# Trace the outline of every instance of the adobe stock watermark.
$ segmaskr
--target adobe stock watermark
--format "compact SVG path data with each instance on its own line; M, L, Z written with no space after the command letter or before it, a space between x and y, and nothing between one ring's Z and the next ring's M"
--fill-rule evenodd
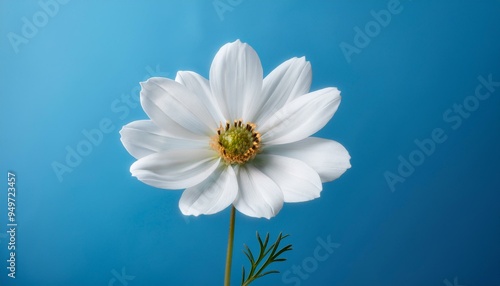
M353 29L355 33L351 44L346 42L340 42L339 47L348 63L351 63L353 54L360 54L364 48L365 48L371 43L372 39L376 37L381 33L382 29L387 27L391 22L393 16L399 14L403 11L404 7L399 0L388 0L386 8L378 11L372 10L370 12L372 19L365 24L362 29L356 25Z
M402 183L415 172L416 168L422 165L429 156L433 155L439 145L445 142L448 138L447 132L444 128L437 127L432 130L429 137L422 139L414 139L415 148L406 156L400 155L398 158L399 164L395 172L387 170L383 174L387 184L392 192L396 191L395 184ZM485 77L481 75L477 77L478 83L475 89L474 95L470 95L466 97L459 103L455 103L449 108L444 111L442 115L443 120L447 127L454 131L460 128L465 120L469 119L473 112L477 111L482 102L486 101L500 86L500 81L494 81L492 73Z
M83 161L85 157L87 157L103 142L105 135L114 132L121 123L120 122L127 118L132 110L140 106L140 86L136 85L127 93L123 93L120 97L113 100L110 104L110 110L115 116L114 120L109 117L104 117L100 119L95 127L81 130L82 138L76 144L66 146L64 160L60 161L52 161L51 166L59 182L63 181L65 175L73 172ZM166 76L169 74L161 72L157 64L154 70L150 65L145 68L147 73L144 78L144 80L154 76Z
M127 286L129 285L129 281L135 280L135 276L128 275L127 276L125 267L122 267L121 272L116 271L115 269L111 270L111 274L114 276L108 281L108 286Z
M214 0L212 3L215 10L220 20L220 21L224 21L224 15L226 12L230 12L234 10L234 8L240 5L245 0Z
M299 265L293 265L290 269L283 272L282 278L282 282L286 284L294 283L293 286L300 286L302 281L308 279L312 273L314 273L319 267L320 262L323 262L330 258L330 256L334 253L335 249L339 248L340 244L331 241L331 237L332 236L328 235L325 241L322 237L316 237L317 245L313 251L312 255L305 258L302 261Z
M38 3L39 9L30 17L22 17L21 19L22 25L19 33L11 32L7 33L7 37L9 41L11 46L16 54L19 53L21 45L26 45L38 34L39 30L43 28L49 23L50 19L55 17L59 13L61 5L65 5L71 0L39 0Z

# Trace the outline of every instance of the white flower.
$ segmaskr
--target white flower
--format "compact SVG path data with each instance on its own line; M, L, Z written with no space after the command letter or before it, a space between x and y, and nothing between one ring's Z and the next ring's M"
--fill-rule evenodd
M340 91L335 88L326 88L309 93L312 78L311 65L303 58L293 58L281 64L263 79L263 72L259 57L250 46L237 40L222 47L215 56L210 69L209 81L195 72L179 71L175 80L155 77L141 83L140 103L151 120L138 120L124 126L120 132L123 145L137 160L130 168L132 175L148 185L165 189L185 189L179 203L182 214L189 215L212 214L220 211L233 204L237 210L248 216L269 218L275 216L286 202L299 202L311 200L320 196L322 183L336 179L350 167L350 156L342 145L334 141L310 136L322 128L332 117L340 104Z

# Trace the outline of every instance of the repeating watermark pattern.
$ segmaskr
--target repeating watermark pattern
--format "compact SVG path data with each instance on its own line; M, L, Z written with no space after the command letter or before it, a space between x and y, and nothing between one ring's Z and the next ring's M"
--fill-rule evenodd
M467 285L459 284L458 281L458 277L454 277L453 282L453 283L448 280L449 279L444 279L443 282L446 286L465 286Z
M110 280L109 279L108 286L113 286L120 285L125 286L129 285L129 281L131 281L135 279L135 276L128 275L127 276L125 267L122 267L121 271L120 273L114 269L110 271L113 276ZM121 284L116 284L117 282Z
M21 45L25 45L29 43L39 32L39 30L43 28L49 23L50 19L55 17L59 13L61 5L65 5L71 0L40 0L38 2L39 8L30 18L26 17L21 18L22 25L20 31L20 33L10 32L6 35L15 53L19 53Z
M51 162L51 166L59 182L63 181L65 175L71 173L83 162L84 158L89 156L103 141L105 135L114 132L118 125L109 117L102 117L94 128L81 130L82 139L75 144L66 146L64 159L62 162L56 161ZM133 109L137 108L140 104L140 88L137 84L127 93L121 94L121 96L113 100L110 105L110 111L116 116L118 120L125 120ZM147 73L144 80L154 76L166 76L169 74L161 72L157 64L154 70L150 65L145 68Z
M396 184L402 183L415 172L416 168L422 165L429 156L433 155L436 150L438 145L444 143L448 138L447 132L442 128L433 128L428 138L414 140L415 148L406 156L398 156L399 164L395 172L386 170L383 175L391 191L394 193ZM449 108L444 111L442 115L443 121L448 124L449 128L454 131L460 128L465 120L469 118L479 107L482 102L490 98L490 97L500 85L500 81L494 81L491 73L486 77L481 75L476 78L480 83L476 86L474 95L470 95L464 98L461 103L455 103Z
M330 256L334 253L335 249L339 248L340 244L331 241L331 237L332 236L328 235L325 241L322 237L316 237L317 245L313 251L312 255L305 258L302 261L299 265L293 265L290 269L283 272L282 278L282 282L286 284L295 283L292 285L297 286L301 285L301 281L308 279L312 273L313 273L318 269L320 262L323 262L330 258Z
M212 3L215 10L220 20L220 21L224 21L224 15L226 12L230 12L234 10L234 8L240 5L245 0L214 0Z
M387 27L391 22L393 16L399 14L403 11L404 7L399 0L388 0L386 8L379 11L371 10L370 13L373 18L364 25L363 29L356 25L353 29L355 33L351 44L346 42L340 42L339 47L348 63L351 63L353 54L359 54L371 43L372 39L376 37L381 33L382 29Z

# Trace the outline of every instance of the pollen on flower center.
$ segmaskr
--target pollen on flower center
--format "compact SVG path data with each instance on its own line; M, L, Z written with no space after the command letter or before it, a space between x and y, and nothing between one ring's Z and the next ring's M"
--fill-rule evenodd
M221 124L217 130L217 134L212 139L211 145L213 149L217 151L222 159L228 164L243 164L254 158L259 151L260 145L260 135L256 130L255 124L250 123L243 124L242 120L235 120L232 125L228 122L224 125Z

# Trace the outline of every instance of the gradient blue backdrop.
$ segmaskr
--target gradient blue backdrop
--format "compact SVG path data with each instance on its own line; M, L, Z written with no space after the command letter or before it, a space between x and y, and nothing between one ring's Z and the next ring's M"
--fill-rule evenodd
M0 6L0 285L222 285L229 210L211 216L183 217L177 206L181 192L155 189L131 177L128 169L134 160L121 145L118 132L123 124L147 117L140 107L125 107L120 97L138 94L139 82L152 75L174 77L177 70L193 70L207 77L212 58L221 45L239 38L253 46L261 58L265 74L290 57L306 56L313 66L312 90L337 85L343 96L339 111L318 136L338 140L350 151L352 167L339 180L325 184L321 198L307 203L286 205L278 216L270 220L237 216L232 284L239 285L241 265L248 265L241 251L245 242L255 249L255 231L276 235L282 231L292 235L286 240L295 246L287 261L276 266L283 274L305 264L310 273L268 276L254 285L435 285L500 286L500 191L499 167L500 87L477 106L455 131L442 114L475 93L479 75L500 82L500 1L402 1L386 26L372 32L373 38L347 60L340 47L342 42L353 45L357 27L362 29L375 18L370 12L385 9L391 1L215 1L229 10L218 13L212 1L69 1L59 4L45 20L43 4L50 2L2 0ZM383 176L386 171L398 174L399 156L407 159L417 147L413 141L429 138L434 128L441 128L447 137L393 192ZM15 171L17 178L17 279L7 278L7 171ZM65 163L68 150L86 140L82 132L96 129L102 121L110 123L111 132L59 180L53 169L54 162ZM314 250L327 238L340 245L325 261L313 262ZM12 33L22 37L24 23L36 21L41 27L20 45L11 44ZM129 280L116 279L124 272Z

